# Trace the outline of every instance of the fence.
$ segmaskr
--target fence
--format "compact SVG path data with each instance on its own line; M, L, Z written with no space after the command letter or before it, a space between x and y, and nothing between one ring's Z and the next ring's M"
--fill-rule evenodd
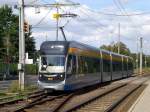
M14 79L18 78L18 71L17 67L18 63L10 63L0 62L0 80L7 79ZM37 75L38 73L38 65L36 64L26 64L25 67L25 74L30 75Z

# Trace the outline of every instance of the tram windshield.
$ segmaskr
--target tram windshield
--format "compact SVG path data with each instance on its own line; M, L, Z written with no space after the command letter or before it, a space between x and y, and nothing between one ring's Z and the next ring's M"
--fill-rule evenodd
M64 55L60 56L62 55L48 55L46 56L41 56L41 63L42 65L51 66L64 66L65 64L65 56Z

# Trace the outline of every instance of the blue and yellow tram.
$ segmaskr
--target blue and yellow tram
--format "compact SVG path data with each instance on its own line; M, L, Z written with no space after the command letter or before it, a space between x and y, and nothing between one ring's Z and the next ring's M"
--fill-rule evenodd
M101 83L118 79L126 78L131 76L133 72L133 62L132 58L127 56L121 55L111 52L105 50L101 50L84 44L73 41L46 41L41 45L40 50L39 72L39 74L38 83L40 87L45 89L64 90L62 91L68 90L72 90L81 88L87 86L99 83Z

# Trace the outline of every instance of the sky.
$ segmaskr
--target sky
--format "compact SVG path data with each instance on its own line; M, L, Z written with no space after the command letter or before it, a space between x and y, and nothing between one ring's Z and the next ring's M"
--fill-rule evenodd
M143 36L143 49L145 53L150 55L150 49L149 51L150 44L148 44L150 41L150 7L149 9L150 1L148 0L25 0L25 4L35 4L33 5L42 4L46 4L58 2L65 3L80 3L80 6L61 7L58 11L62 14L71 13L79 15L73 18L63 18L59 19L59 26L64 26L64 31L68 40L73 40L77 41L93 46L98 47L106 43L106 45L116 43L118 40L118 27L120 23L120 40L128 46L132 52L136 52L139 50L139 46L137 49L137 44L139 44L139 38ZM32 31L36 41L36 48L39 49L40 45L43 41L50 40L56 40L56 20L52 19L52 14L56 13L56 8L40 8L40 13L36 13L35 8L27 7L25 10L25 15L26 21L28 21L33 27ZM9 4L11 6L18 4L17 0L0 0L1 5L5 4ZM59 30L59 40L64 40L61 33ZM14 10L14 14L18 14L18 10Z

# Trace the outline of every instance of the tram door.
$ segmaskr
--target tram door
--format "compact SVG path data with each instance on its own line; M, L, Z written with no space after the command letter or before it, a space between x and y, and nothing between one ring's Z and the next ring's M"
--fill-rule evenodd
M124 58L123 63L123 78L127 77L128 73L128 70L127 72L128 68L127 58Z
M111 59L110 54L104 54L102 55L103 59L102 57L103 67L102 78L102 82L112 81L111 80Z

